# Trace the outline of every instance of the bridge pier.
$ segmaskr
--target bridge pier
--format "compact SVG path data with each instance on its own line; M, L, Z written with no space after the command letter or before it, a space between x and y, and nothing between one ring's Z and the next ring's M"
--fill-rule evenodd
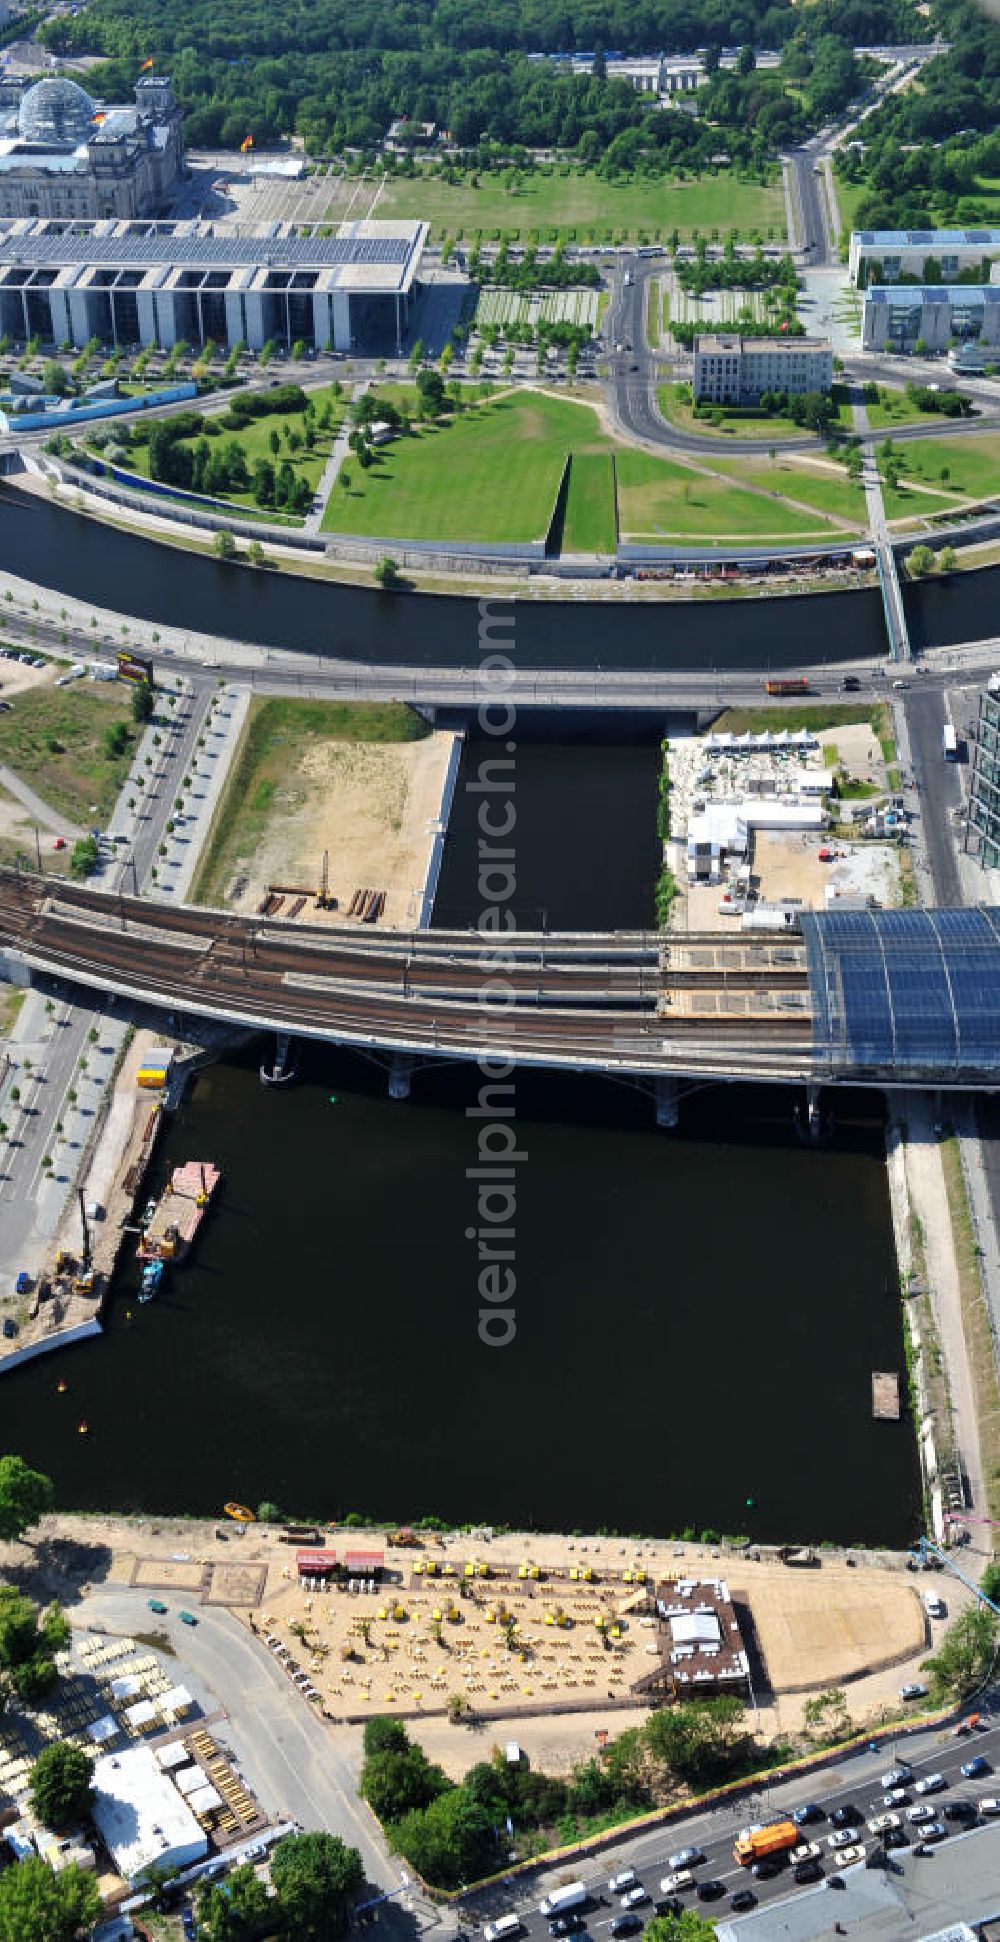
M663 1130L675 1130L679 1119L679 1085L677 1079L670 1075L656 1075L654 1082L654 1094L656 1121L657 1127Z
M412 1054L394 1053L389 1061L387 1088L387 1095L392 1100L399 1101L408 1099L410 1095L412 1075L416 1065L416 1059Z
M291 1062L293 1042L291 1034L282 1032L277 1034L274 1060L270 1072L262 1060L259 1070L261 1083L267 1086L278 1086L289 1082L295 1077L295 1067Z

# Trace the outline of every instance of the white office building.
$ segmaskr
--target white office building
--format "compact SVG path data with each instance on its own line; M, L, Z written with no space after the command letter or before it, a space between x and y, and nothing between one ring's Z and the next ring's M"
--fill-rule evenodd
M833 379L833 356L830 341L800 337L746 337L733 333L714 333L697 337L694 346L693 396L696 402L736 405L755 402L765 391L799 394L830 391Z
M965 271L977 271L988 282L991 264L1000 257L1000 227L943 230L852 232L849 253L849 270L852 282L859 286L897 282L901 277L912 277L919 283L930 282L946 283Z
M0 329L16 343L37 335L45 342L85 344L95 336L102 345L170 347L179 341L261 349L268 341L388 355L402 347L427 235L426 223L362 221L342 223L335 236L300 235L285 223L222 228L209 222L62 224L24 221L0 223Z
M954 343L963 348L996 353L991 361L1000 361L1000 285L908 285L873 286L865 290L862 312L862 345L865 350L913 353L919 344L922 350L937 352L949 349Z

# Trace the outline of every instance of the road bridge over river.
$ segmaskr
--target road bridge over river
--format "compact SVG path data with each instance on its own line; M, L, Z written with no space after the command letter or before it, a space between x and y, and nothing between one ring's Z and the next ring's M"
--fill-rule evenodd
M52 978L118 995L175 1016L208 1016L255 1029L402 1055L448 1057L670 1078L763 1080L812 1086L841 1083L976 1088L1000 1086L1000 910L802 913L801 928L790 932L547 934L375 930L343 923L290 923L164 903L0 870L0 951L8 976Z

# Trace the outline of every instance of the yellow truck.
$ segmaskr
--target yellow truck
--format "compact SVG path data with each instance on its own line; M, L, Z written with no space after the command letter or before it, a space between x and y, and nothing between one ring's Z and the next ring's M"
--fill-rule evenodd
M787 1819L765 1825L752 1827L742 1830L736 1837L733 1851L736 1862L744 1866L750 1866L756 1862L788 1853L798 1845L801 1839L801 1831L792 1820Z

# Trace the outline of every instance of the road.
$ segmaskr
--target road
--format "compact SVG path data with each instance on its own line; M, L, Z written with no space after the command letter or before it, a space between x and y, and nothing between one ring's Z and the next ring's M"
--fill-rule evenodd
M943 760L942 731L947 718L945 694L941 688L930 689L923 685L906 693L905 711L910 743L913 771L919 792L922 839L937 904L959 906L964 900L956 849L954 813L961 805L962 795L959 765Z
M369 1881L388 1889L399 1887L399 1865L390 1855L377 1823L357 1796L357 1784L328 1727L291 1685L275 1660L226 1609L201 1604L196 1627L182 1626L173 1608L155 1626L168 1634L175 1656L166 1663L174 1676L189 1677L203 1689L208 1710L215 1701L230 1716L223 1736L237 1754L246 1777L272 1820L294 1819L306 1828L326 1828L360 1850ZM149 1631L152 1623L144 1592L110 1586L93 1592L71 1616L74 1624L124 1634Z
M819 1843L824 1874L836 1871L828 1841L833 1829L829 1817L836 1808L856 1808L850 1820L871 1853L877 1843L865 1827L868 1819L884 1812L880 1774L907 1765L915 1778L939 1772L948 1783L946 1789L929 1797L938 1819L955 1799L974 1801L1000 1793L992 1768L1000 1758L1000 1738L995 1697L980 1706L986 1726L971 1737L955 1738L950 1729L898 1734L877 1752L851 1756L820 1772L784 1783L777 1781L743 1797L736 1805L689 1816L655 1832L624 1838L598 1856L562 1869L558 1878L581 1878L595 1896L607 1893L608 1878L619 1870L632 1866L654 1901L673 1854L690 1845L703 1851L706 1860L695 1869L697 1879L720 1881L725 1893L703 1911L719 1920L736 1888L750 1888L762 1903L775 1902L797 1891L786 1868L774 1881L755 1881L732 1858L733 1839L741 1826L781 1818L806 1803L817 1803L823 1817L802 1830L802 1839ZM517 1911L532 1942L548 1942L548 1922L537 1913L538 1901L552 1880L543 1876L523 1885L489 1891L470 1899L471 1912L482 1919L492 1919L500 1912ZM991 1774L973 1782L963 1781L959 1767L975 1753L988 1759ZM586 1923L590 1936L604 1940L615 1906L599 1907ZM685 1905L701 1906L690 1890L683 1898ZM653 1910L648 1903L637 1912L647 1921ZM915 1804L920 1798L908 1787L907 1804ZM952 1834L962 1831L956 1822L944 1821ZM906 1805L893 1810L905 1817Z

